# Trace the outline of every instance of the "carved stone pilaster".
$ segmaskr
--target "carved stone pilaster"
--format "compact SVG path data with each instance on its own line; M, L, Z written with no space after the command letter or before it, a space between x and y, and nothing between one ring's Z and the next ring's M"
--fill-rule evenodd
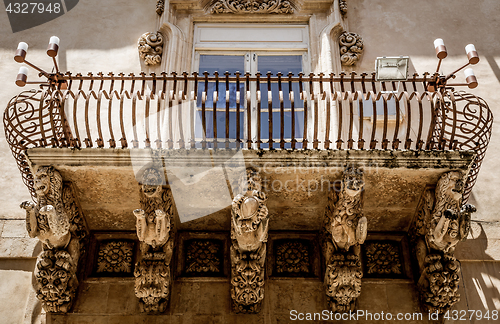
M135 266L134 274L135 278L135 294L140 300L140 305L143 312L164 312L170 298L171 278L171 262L175 235L173 223L174 208L173 199L170 187L166 184L162 186L164 178L159 170L151 168L145 171L141 181L142 183L140 191L141 201L141 209L137 209L133 212L136 217L136 225L137 233L140 243L141 256Z
M40 299L46 312L60 312L64 313L69 311L73 303L78 285L78 267L82 256L85 252L85 240L87 233L82 214L79 209L70 186L64 185L60 173L50 165L38 169L34 177L34 188L36 193L37 203L26 201L22 203L20 207L26 210L26 225L29 236L41 240L43 251L37 259L34 275L35 276L34 287L38 299Z
M359 60L362 54L364 49L364 45L361 36L355 33L349 32L344 32L339 36L339 41L341 60L342 65L352 66Z
M357 299L361 292L361 284L362 272L360 254L360 245L364 243L367 233L367 219L362 214L364 182L363 173L360 169L352 168L346 168L339 188L330 188L328 202L325 214L324 225L322 233L322 250L326 263L326 271L324 281L326 293L331 310L335 312L346 312L354 310Z
M245 176L240 183L240 193L234 197L232 205L231 228L231 295L233 308L236 313L259 313L264 296L264 270L269 217L266 202L267 197L262 188L262 182L257 172L248 169Z
M426 190L420 204L416 220L410 232L414 254L418 263L419 273L418 287L423 310L429 312L437 312L442 315L461 299L458 292L459 276L459 265L454 256L455 247L461 241L466 239L470 229L471 213L476 211L475 207L467 204L462 207L462 196L465 185L464 181L466 175L461 171L451 171L442 175L438 181L434 193L430 190Z
M159 32L153 33L149 32L143 34L138 41L138 49L140 57L146 65L156 65L161 63L164 41L162 34Z
M293 14L294 10L293 2L288 0L215 0L209 6L209 10L212 14L231 13L244 14L257 13Z

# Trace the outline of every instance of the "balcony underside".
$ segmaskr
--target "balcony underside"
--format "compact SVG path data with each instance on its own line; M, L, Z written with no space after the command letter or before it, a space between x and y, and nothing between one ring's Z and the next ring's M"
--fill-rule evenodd
M171 187L178 212L177 225L180 230L226 231L230 229L232 189L245 168L252 167L259 170L267 189L270 220L270 230L300 230L317 231L321 227L327 201L327 188L341 178L342 172L347 165L360 166L365 173L364 213L368 220L368 231L407 231L413 217L422 193L426 187L434 187L440 175L450 170L469 170L476 155L471 151L407 151L351 150L320 151L314 150L291 151L285 150L162 150L140 149L98 149L35 148L27 150L27 158L33 166L54 165L65 180L72 183L90 230L103 231L134 231L136 221L132 211L140 207L139 196L139 185L135 177L141 169L156 164L162 164Z

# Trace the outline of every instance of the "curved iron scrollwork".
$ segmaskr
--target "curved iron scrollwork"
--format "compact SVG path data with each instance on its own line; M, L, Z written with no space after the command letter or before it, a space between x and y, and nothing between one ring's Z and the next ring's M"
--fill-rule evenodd
M10 100L4 112L3 120L6 140L16 161L22 176L23 181L30 191L33 201L37 200L33 187L33 177L24 153L27 149L37 147L45 147L49 146L60 147L63 138L61 109L57 99L53 98L50 91L33 90L22 92L18 95Z
M438 149L471 150L475 152L476 156L469 173L463 195L463 204L466 204L469 198L473 187L475 183L491 137L493 121L493 115L484 99L463 91L456 91L452 92L446 92L444 98L444 109L440 109L436 119L436 126L434 135L438 136L437 143Z

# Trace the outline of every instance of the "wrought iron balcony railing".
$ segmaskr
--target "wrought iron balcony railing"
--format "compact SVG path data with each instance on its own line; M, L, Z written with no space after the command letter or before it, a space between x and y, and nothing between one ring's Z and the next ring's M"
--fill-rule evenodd
M4 122L6 138L16 159L26 185L32 190L32 178L23 153L29 148L40 147L157 148L174 149L320 149L443 150L472 150L478 154L470 173L464 197L466 201L474 184L490 138L493 116L485 101L474 95L455 91L450 87L443 87L434 92L426 91L429 82L437 76L415 75L406 82L376 82L374 75L361 74L339 75L272 75L228 74L220 75L196 74L128 75L72 75L53 74L43 89L22 92L10 101L4 113Z

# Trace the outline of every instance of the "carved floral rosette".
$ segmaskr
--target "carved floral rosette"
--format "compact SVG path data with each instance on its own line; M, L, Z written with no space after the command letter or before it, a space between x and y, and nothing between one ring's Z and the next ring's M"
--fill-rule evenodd
M231 13L243 14L254 13L264 13L287 14L291 14L295 12L291 1L287 0L216 0L209 6L209 10L212 14Z
M352 66L359 60L362 54L364 49L364 45L361 36L355 33L349 32L344 32L339 36L339 41L341 60L342 65Z
M266 196L262 189L260 178L256 172L248 169L240 184L242 192L233 199L231 222L231 294L233 308L236 313L259 313L264 296L264 269L266 254L266 247L268 228L268 210L266 204Z
M466 239L470 229L471 214L476 211L475 207L467 204L462 206L462 197L464 190L465 173L461 171L451 171L443 174L438 181L434 192L428 188L424 194L417 213L417 217L410 231L410 237L413 247L413 252L417 262L420 275L418 282L419 293L423 310L427 312L436 312L443 314L459 301L460 297L458 293L459 277L459 264L454 255L455 248L458 243Z
M41 241L43 250L37 259L34 275L35 280L33 285L38 299L40 299L46 312L66 313L70 310L77 291L79 265L85 252L85 244L87 236L87 231L82 215L72 191L71 186L65 185L59 172L51 166L41 166L35 174L33 187L36 193L37 203L25 201L20 206L26 210L26 227L30 237L37 238Z
M138 49L140 58L143 59L146 65L156 65L161 63L161 59L162 57L164 40L162 35L159 31L155 33L150 32L142 34L138 41Z
M360 245L364 243L367 235L367 220L362 213L364 182L364 175L362 170L353 167L349 167L344 170L340 187L330 188L322 233L322 250L326 263L326 270L324 281L327 296L331 310L335 312L346 312L354 310L358 298L361 291L361 284L362 272L360 258Z
M154 168L150 168L143 171L141 182L140 195L141 208L133 211L136 218L136 228L140 246L141 254L134 271L135 283L135 294L140 300L141 312L163 312L168 304L171 284L171 262L174 245L174 234L173 217L174 213L173 196L161 170Z

